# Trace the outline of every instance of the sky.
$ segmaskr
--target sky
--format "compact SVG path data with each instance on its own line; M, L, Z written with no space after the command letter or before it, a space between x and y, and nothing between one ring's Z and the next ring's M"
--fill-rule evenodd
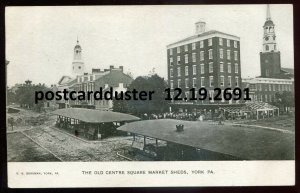
M134 77L149 74L153 69L158 75L167 78L167 45L195 34L195 23L201 19L206 22L206 30L216 30L235 35L240 37L241 47L241 59L242 77L254 77L260 75L259 53L262 49L263 33L262 27L266 19L266 5L169 5L165 6L90 6L48 7L6 7L6 59L10 61L7 70L7 85L11 86L17 83L22 83L26 80L31 80L35 83L56 84L63 75L71 75L74 46L78 37L82 50L86 71L90 73L92 68L108 69L110 65L119 66L124 66L125 73L131 72ZM294 68L293 33L293 5L270 5L272 19L275 24L275 30L277 38L277 46L281 53L281 67Z

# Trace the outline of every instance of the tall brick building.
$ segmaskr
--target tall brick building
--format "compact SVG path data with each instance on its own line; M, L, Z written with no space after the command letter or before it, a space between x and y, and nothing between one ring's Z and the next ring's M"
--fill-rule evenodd
M178 41L167 46L168 74L168 82L171 89L177 88L181 88L186 98L191 98L189 90L192 88L198 89L205 86L211 97L214 95L214 88L218 87L222 89L222 93L225 88L233 88L241 86L241 72L240 49L240 38L234 35L229 34L214 30L206 31L205 27L206 23L202 21L200 21L195 24L196 30L196 34L179 41ZM214 104L218 103L225 104L231 103L234 101L227 101L223 100L218 102L213 100L197 101L188 101L184 101L188 103ZM185 103L182 101L173 101L173 103Z

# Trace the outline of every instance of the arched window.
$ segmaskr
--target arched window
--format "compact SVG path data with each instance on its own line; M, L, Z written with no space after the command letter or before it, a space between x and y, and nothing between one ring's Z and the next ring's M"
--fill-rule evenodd
M269 46L267 44L265 47L266 51L270 50L269 49Z

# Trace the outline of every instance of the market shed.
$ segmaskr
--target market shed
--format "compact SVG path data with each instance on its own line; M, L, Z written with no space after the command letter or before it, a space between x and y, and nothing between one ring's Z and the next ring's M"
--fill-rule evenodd
M56 124L57 127L65 129L73 133L77 136L81 136L86 138L95 140L103 138L112 135L116 132L116 128L122 125L127 122L137 121L141 119L132 115L122 113L107 111L103 111L91 109L77 108L67 108L63 109L57 109L51 113L57 115L57 119Z
M152 120L140 121L126 124L118 128L118 130L129 132L136 138L136 136L144 136L144 148L146 145L148 137L149 138L156 140L156 145L158 144L158 140L164 141L170 145L174 144L181 148L174 149L166 147L163 154L156 152L156 155L161 155L160 160L294 160L295 138L294 134L258 128L254 128L229 125L219 125L207 122L200 122L165 119L161 119L159 120ZM178 152L175 158L168 158L167 156L176 151Z
M259 119L261 116L262 118L267 117L274 116L276 113L279 117L279 108L275 106L271 105L267 103L261 102L255 102L251 103L246 103L246 108L249 109L256 114L256 118Z

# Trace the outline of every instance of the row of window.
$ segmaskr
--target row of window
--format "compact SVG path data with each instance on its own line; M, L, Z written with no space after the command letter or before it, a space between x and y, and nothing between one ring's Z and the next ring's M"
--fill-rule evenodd
M270 95L264 94L266 95L254 95L251 97L250 95L251 99L251 100L255 101L266 102L275 102L275 95Z
M208 59L213 59L213 51L214 50L210 49L208 51ZM223 49L219 49L219 55L220 59L223 59L224 57L224 51ZM189 56L190 55L186 54L184 56L184 61L186 64L189 63ZM231 60L231 50L227 50L227 60ZM200 61L204 61L204 51L201 51L200 54ZM234 51L234 60L238 61L238 51ZM196 57L197 57L196 53L192 53L192 62L196 62ZM177 65L180 65L181 63L181 57L179 56L177 56ZM169 59L170 65L173 65L174 59L173 61L173 57L170 57Z
M257 84L257 90L260 91L292 91L292 85L288 85L272 84L268 84L268 86L265 85L263 88L262 84Z
M204 64L200 64L200 74L205 74L205 69ZM192 75L197 75L197 67L198 66L194 65L192 67ZM213 73L213 62L209 63L209 73ZM239 73L239 66L237 63L234 65L235 73ZM189 74L189 66L185 66L185 76L188 76ZM220 72L224 72L224 63L221 62L219 65L220 65ZM181 67L177 67L177 76L180 77L181 75ZM231 73L231 63L228 63L227 65L227 69L228 73ZM173 77L174 73L173 68L171 68L170 71L170 77Z
M78 83L89 81L93 81L94 79L93 75L89 75L91 76L82 76L78 78Z
M182 47L184 47L184 51L186 52L190 51L188 50L189 48L188 44L187 44ZM212 43L212 38L209 38L208 41L208 46L212 46L213 42ZM219 45L222 46L223 46L223 38L219 38ZM200 48L204 48L204 40L201 40L200 43ZM231 42L228 38L226 42L227 42L227 47L230 47L231 46ZM192 50L195 50L196 48L196 42L192 43ZM175 48L178 54L179 53L181 52L181 48L180 46L176 48ZM234 48L237 48L237 41L233 41ZM169 51L170 55L173 55L173 48L170 48Z
M214 85L214 78L215 77L211 76L209 78L209 87L213 87ZM220 76L220 86L225 86L225 78L224 76ZM201 87L205 87L205 77L200 77L200 85ZM196 88L197 87L196 82L197 84L197 78L192 78L192 88ZM227 78L228 87L231 87L232 85L232 78L233 77L229 76ZM185 78L185 83L184 81L185 87L185 88L189 88L189 78ZM235 86L238 87L239 85L239 77L235 77ZM181 88L181 79L178 79L177 82L177 88ZM170 88L173 89L174 87L174 81L172 80L170 80Z

